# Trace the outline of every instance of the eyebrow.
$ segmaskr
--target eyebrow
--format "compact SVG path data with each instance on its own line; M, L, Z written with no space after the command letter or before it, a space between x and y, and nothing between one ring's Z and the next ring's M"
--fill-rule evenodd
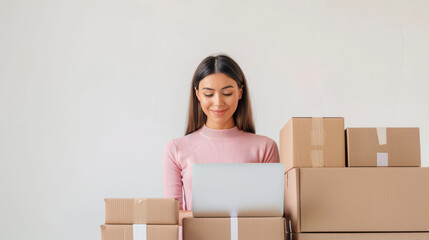
M228 85L228 86L222 88L221 90L223 90L229 88L233 88L233 86L232 85ZM205 87L201 90L210 90L214 91L215 89Z

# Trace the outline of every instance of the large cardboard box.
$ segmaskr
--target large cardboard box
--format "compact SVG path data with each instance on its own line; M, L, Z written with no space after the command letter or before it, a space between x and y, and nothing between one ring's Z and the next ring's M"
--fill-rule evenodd
M178 225L153 225L135 224L133 225L101 225L101 240L138 240L142 239L151 240L177 240L179 235L178 234Z
M292 232L391 232L429 231L429 168L415 168L399 167L397 168L310 168L292 169L285 174L285 217L291 221Z
M292 117L280 131L280 162L285 165L285 172L292 168L307 167L345 167L345 149L344 118L314 118Z
M367 166L371 167L380 166L413 167L417 167L421 166L419 128L347 128L346 132L347 138L347 166L352 167Z
M178 225L179 215L179 202L172 198L147 198L149 199L141 198L109 198L105 200L105 224L141 224L164 225Z
M407 233L292 233L292 240L429 240L429 232L409 232Z
M240 240L284 240L285 236L285 218L272 218L268 217L266 218L187 218L183 219L183 240L233 240L235 239Z

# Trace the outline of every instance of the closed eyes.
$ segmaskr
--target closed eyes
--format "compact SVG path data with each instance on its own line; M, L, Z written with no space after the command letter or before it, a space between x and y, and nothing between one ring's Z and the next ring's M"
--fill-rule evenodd
M231 93L223 93L224 96L230 96L233 94ZM203 94L207 97L211 97L215 94Z

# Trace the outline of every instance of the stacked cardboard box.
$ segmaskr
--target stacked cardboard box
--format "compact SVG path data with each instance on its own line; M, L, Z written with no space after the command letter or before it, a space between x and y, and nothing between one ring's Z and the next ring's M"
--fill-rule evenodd
M105 199L105 225L101 225L101 240L138 240L142 239L147 240L178 240L179 201L172 199L161 199L130 198L116 199Z
M282 217L217 217L214 216L210 217L193 217L188 214L182 219L183 223L183 240L263 240L267 239L274 240L284 240L286 235L285 219Z
M284 178L287 183L285 190L285 214L292 222L292 230L297 233L302 232L386 232L429 231L429 189L427 185L429 181L429 168L327 168L323 169L313 168L296 168L289 171Z
M347 167L370 167L383 166L406 167L420 167L421 163L420 154L420 145L419 128L347 128L346 132L347 138Z
M418 128L399 128L347 129L347 169L345 155L345 136L335 133L340 129L327 128L327 121L344 121L337 118L292 118L281 131L280 144L281 161L287 166L293 166L285 175L285 214L290 230L294 233L289 236L294 240L318 240L331 239L335 240L392 239L429 239L429 189L426 185L429 181L429 168L420 168L420 146ZM337 151L344 154L341 165L337 162L337 158L324 157L333 150L333 146L337 146ZM399 166L395 167L376 167L378 166ZM344 149L339 149L342 143Z
M285 219L281 217L264 217L266 218L258 217L253 218L241 217L236 218L185 218L183 221L183 239L186 240L263 240L267 239L274 240L281 240L285 239Z
M345 167L345 156L344 119L342 118L291 118L285 126L280 130L280 160L285 166L286 172L292 168L315 167Z

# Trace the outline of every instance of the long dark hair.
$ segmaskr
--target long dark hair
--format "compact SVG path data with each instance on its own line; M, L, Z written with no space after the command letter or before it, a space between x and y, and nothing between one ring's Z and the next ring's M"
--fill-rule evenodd
M206 123L207 117L203 111L194 90L198 89L200 81L208 75L216 73L223 73L236 81L238 88L242 88L242 98L239 100L237 108L233 116L234 121L238 129L242 130L246 132L255 133L255 130L250 100L245 76L238 64L233 59L226 55L216 55L207 57L199 64L193 76L190 92L187 127L185 136L201 128Z

